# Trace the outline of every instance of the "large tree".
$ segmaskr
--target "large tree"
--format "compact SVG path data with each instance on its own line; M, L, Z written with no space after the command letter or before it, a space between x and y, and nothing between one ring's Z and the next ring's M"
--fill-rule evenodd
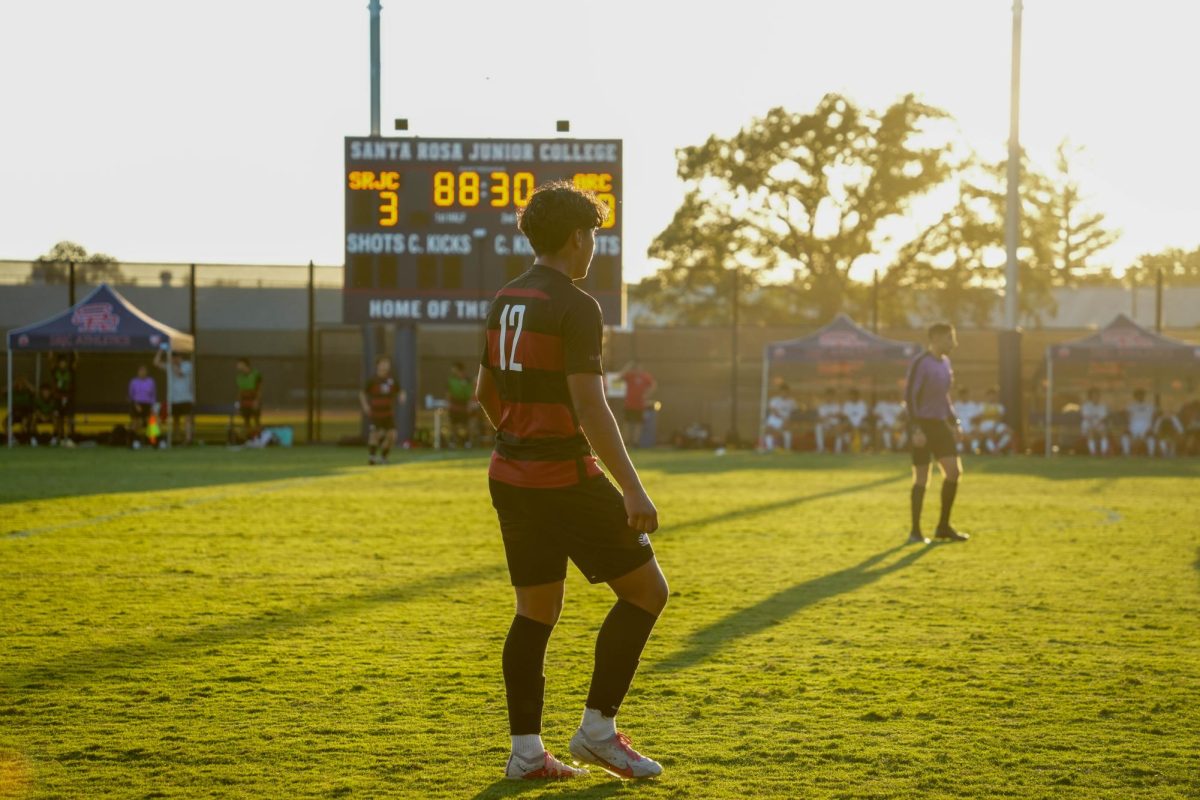
M884 279L894 296L908 298L907 307L919 308L957 322L986 323L999 302L1004 288L1005 224L1007 209L1007 160L992 164L971 164L958 175L959 202L921 235L899 250ZM1095 280L1101 273L1093 260L1119 236L1105 225L1105 216L1087 208L1071 162L1079 151L1065 142L1057 148L1054 169L1044 174L1022 157L1020 192L1020 244L1018 250L1018 308L1022 319L1036 323L1056 310L1052 289Z
M992 199L965 181L959 187L957 200L952 207L899 250L881 279L880 294L889 300L881 305L881 317L885 325L903 327L912 323L912 314L926 319L935 317L956 324L986 325L998 303L996 267L989 262L989 252L995 245L998 228L992 209Z
M70 278L69 272L71 263L76 264L76 280L82 284L94 284L105 281L116 281L123 277L117 260L111 256L100 253L89 254L83 246L69 241L60 241L52 247L48 253L32 262L31 281L46 283L67 283Z
M1188 251L1178 248L1169 248L1162 251L1141 256L1136 263L1128 268L1125 273L1126 282L1138 285L1152 285L1161 269L1165 284L1169 286L1200 285L1200 246L1195 249Z
M729 138L714 136L703 144L678 150L678 172L688 190L679 212L650 248L650 256L665 260L662 288L714 286L715 271L737 265L755 286L787 275L806 291L795 293L793 315L804 307L823 320L846 308L853 290L850 270L862 257L872 255L886 242L889 223L907 216L913 202L947 181L956 167L945 113L908 95L880 113L860 108L841 95L829 94L808 114L773 109ZM682 296L665 291L651 301L660 311L677 306Z
M1047 219L1047 229L1053 226L1054 234L1052 283L1056 286L1074 286L1098 274L1099 268L1092 259L1119 239L1120 233L1107 227L1105 214L1089 209L1079 187L1074 162L1083 150L1064 140L1057 148L1054 169L1047 178L1053 193L1053 201L1042 210Z

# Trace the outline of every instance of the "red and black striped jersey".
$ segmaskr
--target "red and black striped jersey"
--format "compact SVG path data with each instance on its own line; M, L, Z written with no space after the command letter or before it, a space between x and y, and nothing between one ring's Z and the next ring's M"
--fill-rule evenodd
M395 403L400 391L398 382L392 375L382 379L376 376L368 380L363 391L367 396L371 418L383 418L393 416L395 412Z
M567 375L583 373L603 374L602 361L603 320L598 303L558 270L536 264L498 292L491 305L487 322L487 341L480 364L491 372L500 396L500 414L489 476L495 480L520 487L555 488L570 486L601 473L578 420L568 388Z

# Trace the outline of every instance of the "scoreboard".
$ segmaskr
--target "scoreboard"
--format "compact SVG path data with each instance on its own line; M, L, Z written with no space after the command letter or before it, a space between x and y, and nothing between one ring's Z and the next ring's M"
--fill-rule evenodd
M599 301L607 324L623 323L621 241L622 219L622 149L620 140L363 138L347 137L345 144L345 241L343 321L354 324L396 321L449 324L478 324L485 320L490 300L503 285L527 270L535 258L531 246L517 228L517 215L539 184L564 179L583 189L592 190L611 212L596 236L596 248L589 275L578 284Z

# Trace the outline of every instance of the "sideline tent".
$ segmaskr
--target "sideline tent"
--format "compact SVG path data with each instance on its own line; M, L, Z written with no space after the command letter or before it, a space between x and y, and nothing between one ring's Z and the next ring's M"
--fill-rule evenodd
M810 335L796 339L769 343L764 347L761 409L760 420L765 419L772 372L786 372L806 382L830 382L835 381L892 385L902 381L910 363L920 350L918 344L888 339L871 333L844 314L839 314L833 321Z
M111 353L153 352L166 348L168 357L173 353L191 353L195 350L193 337L155 320L133 305L109 285L102 283L74 306L44 321L11 330L7 335L8 357L7 361L8 419L12 420L13 363L15 354L25 352L73 351ZM9 423L8 446L12 447L14 425ZM171 405L170 384L167 380L167 405Z
M1045 374L1046 379L1045 417L1047 427L1046 442L1046 456L1052 454L1051 422L1053 418L1053 399L1056 379L1084 379L1094 383L1105 383L1126 386L1131 381L1170 381L1185 377L1200 378L1200 346L1162 336L1141 327L1122 313L1107 326L1096 333L1080 339L1049 346L1046 352Z

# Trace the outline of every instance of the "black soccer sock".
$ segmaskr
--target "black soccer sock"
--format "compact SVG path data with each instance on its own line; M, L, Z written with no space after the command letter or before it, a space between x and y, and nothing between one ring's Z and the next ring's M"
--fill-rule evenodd
M942 529L949 527L951 512L956 495L957 487L957 481L944 480L941 489L941 512L938 527Z
M517 614L513 621L504 644L502 659L511 735L540 734L545 680L543 673L544 659L548 642L554 627Z
M372 444L370 445L369 446L369 455L373 457L376 453L377 447L376 449L376 445Z
M598 632L595 653L595 664L586 707L598 710L606 717L615 716L631 684L643 650L657 619L655 615L625 600L617 600Z
M923 503L925 492L925 485L913 484L911 492L911 503L912 531L919 531L921 526L920 523Z

